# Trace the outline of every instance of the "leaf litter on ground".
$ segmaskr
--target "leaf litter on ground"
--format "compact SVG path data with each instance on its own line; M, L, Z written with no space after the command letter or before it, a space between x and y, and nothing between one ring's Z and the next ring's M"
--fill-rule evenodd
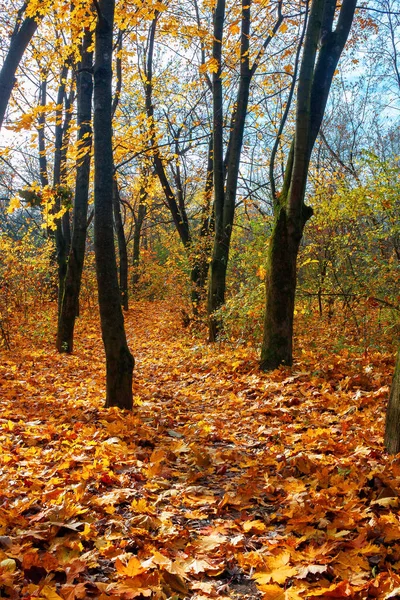
M400 590L400 460L384 454L382 440L385 410L394 357L375 351L363 356L307 350L307 340L298 336L299 359L293 368L262 374L257 369L257 354L251 346L207 345L180 326L178 316L166 303L137 303L125 317L128 334L136 360L133 413L104 408L104 358L97 321L85 317L79 322L74 355L58 355L48 338L34 336L34 326L16 340L12 351L3 351L0 369L1 404L0 425L0 597L49 600L154 598L203 600L209 598L298 600L315 598L394 599Z

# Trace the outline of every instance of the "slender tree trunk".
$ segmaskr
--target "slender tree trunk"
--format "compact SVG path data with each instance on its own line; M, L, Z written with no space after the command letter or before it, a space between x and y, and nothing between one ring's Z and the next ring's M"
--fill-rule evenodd
M17 15L17 20L6 57L0 72L0 128L2 126L9 100L14 86L16 82L15 74L25 51L37 29L40 18L39 14L36 18L26 17L24 19L24 15L27 3L25 1Z
M93 85L92 74L93 54L87 50L91 47L93 37L91 31L86 31L82 47L82 57L77 85L77 116L79 147L79 153L82 157L77 160L73 218L73 228L63 295L58 325L57 340L57 349L61 352L71 353L73 349L74 328L75 320L79 313L79 298L84 261L87 229L88 198L89 194L91 152L92 140L92 129L91 125L92 113L92 99Z
M132 374L134 361L127 345L120 299L113 230L113 164L112 141L112 54L113 44L114 0L99 0L96 4L98 11L98 19L96 29L94 80L94 151L95 173L95 204L94 239L101 325L106 357L106 406L115 406L128 409L132 409Z
M60 81L56 103L57 107L56 114L55 137L53 185L55 196L55 201L54 210L57 214L61 209L61 192L60 187L61 181L62 159L63 127L63 109L66 93L66 79L68 75L68 66L64 65L60 75ZM55 236L58 271L58 314L60 314L61 306L64 290L64 282L66 273L67 259L67 247L62 225L62 218L57 218Z
M396 365L390 393L389 401L387 409L386 418L385 436L384 441L385 447L389 454L396 454L400 452L400 350L397 355Z
M38 118L38 136L39 158L39 171L41 186L45 187L49 185L48 172L47 159L46 152L45 131L46 122L45 109L47 102L47 73L41 73L42 81L41 79L39 94L39 105L41 109Z
M223 154L223 100L222 77L222 46L225 15L225 0L217 0L214 15L214 29L213 58L218 66L217 70L213 74L212 86L213 94L213 151L214 159L213 163L214 183L215 236L214 241L214 247L210 267L208 294L209 337L210 341L215 341L220 324L218 319L214 316L214 311L224 303L225 289L222 283L225 281L227 264L224 263L225 249L223 248L224 236L223 210L224 204L224 184L225 174Z
M113 187L113 202L114 224L118 242L119 260L119 282L121 298L121 304L124 310L128 310L129 299L128 286L128 264L127 247L121 210L121 200L116 175L115 173ZM123 47L123 32L120 30L118 34L117 56L116 63L116 87L112 103L111 114L113 119L119 103L122 87L122 57L121 55Z
M240 76L236 103L231 119L231 131L228 143L226 161L223 160L223 113L221 64L222 56L222 37L224 22L225 0L218 0L214 16L214 33L213 58L217 61L218 69L213 75L213 107L214 153L215 225L214 248L210 268L208 298L209 332L209 341L215 341L222 326L221 320L215 316L215 312L225 303L226 279L231 238L234 221L235 208L240 162L249 97L251 80L259 64L262 55L277 31L282 21L281 6L283 2L278 2L278 15L276 23L264 42L263 46L250 68L250 16L251 0L242 0L241 21Z
M128 286L128 260L126 240L125 235L121 211L120 195L116 178L114 176L113 189L113 201L114 223L115 229L117 236L119 255L119 284L121 300L121 304L124 310L128 310L129 299Z
M270 242L266 283L266 307L260 367L264 370L271 370L283 364L291 366L293 359L292 347L297 254L306 222L312 215L312 210L304 202L310 158L325 110L330 88L336 67L350 31L357 0L343 0L335 31L333 27L336 7L336 0L313 0L306 32L298 85L295 135L290 150L286 167L283 188L280 194L274 197L275 224Z
M204 191L204 202L201 219L201 225L197 240L197 248L195 248L195 256L192 260L191 279L192 288L191 297L194 316L197 316L199 307L201 303L206 296L206 286L209 267L209 258L211 254L212 246L212 239L210 234L214 229L214 220L210 213L212 213L211 206L214 180L213 175L213 137L211 134L209 142L208 154L207 173Z
M67 173L67 156L70 139L70 129L72 117L73 115L72 110L75 98L74 86L72 84L70 93L67 99L66 97L65 110L65 116L63 126L61 155L60 182L64 187L64 191L67 196L66 200L69 205L69 194L70 190L66 187ZM67 255L69 254L71 245L71 232L70 211L68 207L62 217L62 229L66 247Z
M140 191L139 205L138 210L138 214L135 220L135 223L133 237L133 254L132 258L133 262L133 266L132 285L136 287L139 282L140 276L139 268L140 264L140 248L141 232L147 210L147 206L145 202L147 195L146 189L143 187Z

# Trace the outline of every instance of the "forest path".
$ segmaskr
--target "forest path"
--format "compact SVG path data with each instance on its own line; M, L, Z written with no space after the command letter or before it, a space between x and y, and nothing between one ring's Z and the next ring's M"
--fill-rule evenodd
M386 458L382 451L383 414L391 368L390 361L376 353L368 357L350 357L345 352L321 361L322 354L305 354L301 365L267 374L258 372L256 355L251 348L229 344L208 345L180 325L179 313L164 303L138 303L125 315L128 337L136 359L134 378L134 411L130 414L102 407L104 392L104 361L98 323L84 315L79 321L75 354L60 356L52 349L50 316L28 326L12 352L2 352L0 383L2 387L0 425L1 458L0 537L0 590L12 598L144 598L256 598L361 597L385 598L400 582L395 572L400 564L400 524L397 513L400 484L400 467Z

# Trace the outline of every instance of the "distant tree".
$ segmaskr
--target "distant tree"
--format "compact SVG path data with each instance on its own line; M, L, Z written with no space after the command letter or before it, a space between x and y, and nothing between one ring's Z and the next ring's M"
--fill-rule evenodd
M188 204L187 181L187 170L184 165L185 155L192 149L194 133L199 127L197 113L200 100L204 100L209 91L210 81L209 77L205 76L206 88L197 90L198 99L193 98L191 103L180 111L174 106L176 113L169 116L165 110L163 117L167 122L167 135L171 152L175 159L166 160L160 148L159 133L160 117L156 114L154 62L157 29L162 13L156 10L149 29L147 46L144 50L143 75L146 114L148 121L148 152L152 159L154 170L159 180L165 196L165 202L170 212L176 230L188 256L191 268L190 276L192 289L191 296L194 313L203 295L208 269L208 252L200 252L197 246L206 246L210 230L211 197L213 184L213 140L209 129L204 137L208 138L207 167L205 173L204 190L202 194L203 202L200 212L199 222L195 224L191 217ZM205 55L202 43L200 43L201 49L200 70L204 68ZM195 3L198 30L200 30L200 20L196 1Z

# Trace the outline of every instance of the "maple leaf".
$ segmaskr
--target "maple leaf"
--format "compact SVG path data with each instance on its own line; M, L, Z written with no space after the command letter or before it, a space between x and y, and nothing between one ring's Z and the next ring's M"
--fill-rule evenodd
M289 566L290 558L290 553L283 551L275 556L267 557L265 559L265 564L266 570L262 572L256 573L252 576L257 582L258 587L262 590L264 585L269 583L272 581L281 584L285 583L287 579L296 575L298 571L297 568Z
M124 575L132 578L145 572L147 570L142 565L141 561L136 558L137 557L133 557L129 559L128 565L125 565L118 557L115 563L115 567L117 571L120 575Z
M212 57L208 60L202 65L199 68L200 73L204 73L208 72L213 73L217 73L218 71L219 65L218 60Z

